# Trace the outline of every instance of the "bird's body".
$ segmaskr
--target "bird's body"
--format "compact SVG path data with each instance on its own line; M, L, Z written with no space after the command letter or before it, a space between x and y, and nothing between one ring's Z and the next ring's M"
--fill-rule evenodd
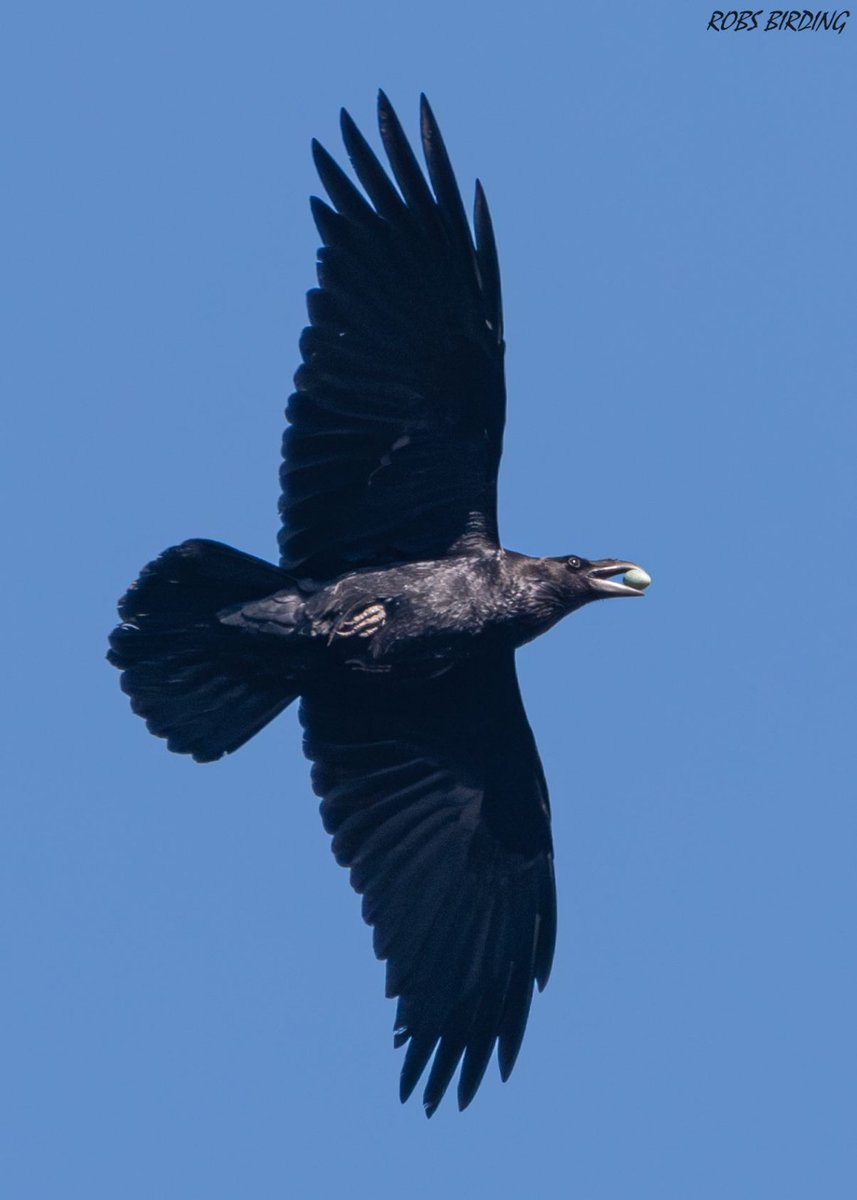
M565 560L537 559L501 549L351 572L318 587L296 583L264 599L239 606L220 615L222 622L265 637L285 639L303 650L308 670L336 672L341 669L394 672L401 677L446 671L459 659L477 657L500 650L514 650L542 633L569 611L570 571ZM616 574L628 564L612 563L606 565Z
M592 599L641 594L649 578L631 563L616 559L532 558L501 548L497 526L496 489L505 417L502 304L493 230L481 186L477 184L473 237L436 122L423 97L420 126L429 179L422 173L389 102L381 94L378 119L392 179L345 112L342 135L362 192L319 145L314 145L316 166L334 207L313 198L312 209L323 241L295 383L283 444L280 567L204 539L182 542L149 564L123 598L109 653L135 709L170 748L208 762L237 749L298 697L312 779L337 860L349 868L380 958L387 960L387 994L398 997L395 1043L407 1046L399 1090L405 1100L431 1059L423 1104L431 1116L459 1065L458 1105L471 1102L496 1044L501 1076L507 1078L521 1045L534 985L545 986L554 953L556 913L548 792L516 680L515 651Z

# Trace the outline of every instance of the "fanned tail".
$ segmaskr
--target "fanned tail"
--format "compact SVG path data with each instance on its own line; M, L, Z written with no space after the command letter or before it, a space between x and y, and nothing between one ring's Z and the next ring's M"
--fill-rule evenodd
M144 718L151 732L166 739L169 750L190 754L199 762L213 761L239 748L295 699L300 689L297 666L290 661L285 639L274 639L218 619L224 609L269 596L292 585L291 578L276 567L217 542L194 539L167 550L145 568L118 605L122 623L111 633L108 660L122 671L121 687L131 698L132 710Z

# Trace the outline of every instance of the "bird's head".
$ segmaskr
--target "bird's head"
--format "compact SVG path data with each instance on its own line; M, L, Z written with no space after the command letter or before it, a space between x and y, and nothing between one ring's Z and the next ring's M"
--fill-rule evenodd
M636 564L626 560L606 559L592 561L573 555L549 560L557 565L554 576L559 585L570 611L594 600L624 596L642 596L651 581L646 571Z
M633 562L615 559L589 560L577 555L531 560L533 571L538 580L540 598L550 610L551 622L595 600L625 596L641 596L651 581L645 570Z

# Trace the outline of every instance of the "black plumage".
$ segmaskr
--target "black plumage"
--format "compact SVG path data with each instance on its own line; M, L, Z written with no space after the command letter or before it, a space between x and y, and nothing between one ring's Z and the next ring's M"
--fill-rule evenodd
M303 360L287 410L289 425L284 436L280 544L283 566L297 574L329 579L355 566L438 558L470 540L497 539L496 484L506 412L499 279L487 208L482 205L480 252L474 248L454 177L428 104L423 101L423 130L427 161L441 194L435 200L385 96L378 103L381 131L401 197L347 115L342 117L343 136L356 173L375 207L369 204L321 146L314 145L315 162L334 209L315 198L311 206L324 244L319 253L319 291L310 293L310 324L301 341Z
M110 652L134 708L170 748L208 762L236 749L299 695L306 753L336 859L349 868L379 957L387 961L387 995L398 997L395 1043L407 1046L401 1077L401 1099L408 1097L431 1060L423 1101L431 1116L460 1064L458 1099L462 1108L474 1097L496 1044L501 1076L508 1077L519 1051L535 986L545 987L554 953L556 914L548 792L516 680L514 651L573 610L594 599L642 593L615 578L635 564L613 559L531 558L501 549L497 527L496 489L505 417L502 305L494 235L482 187L477 183L473 236L440 132L425 97L420 108L425 176L386 97L380 94L379 126L392 180L349 116L342 112L342 134L360 189L320 145L312 144L317 170L332 205L313 197L312 210L322 241L297 373L283 443L279 568L213 542L195 539L167 551L145 569L122 601Z

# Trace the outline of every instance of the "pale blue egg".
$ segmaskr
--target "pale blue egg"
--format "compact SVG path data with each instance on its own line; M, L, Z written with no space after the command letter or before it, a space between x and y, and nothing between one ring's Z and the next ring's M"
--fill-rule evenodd
M641 591L646 589L652 583L651 576L639 566L627 571L623 577L623 581L626 585Z

